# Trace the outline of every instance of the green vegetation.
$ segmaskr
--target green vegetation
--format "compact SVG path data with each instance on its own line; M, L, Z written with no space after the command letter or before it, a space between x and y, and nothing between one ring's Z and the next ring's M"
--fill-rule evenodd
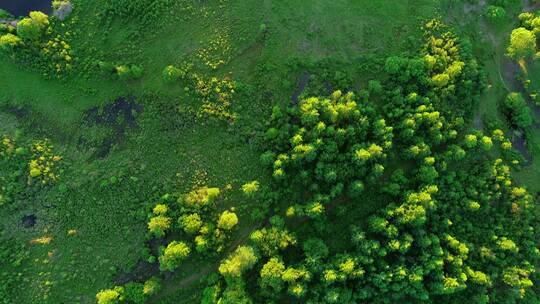
M289 303L540 303L540 210L538 206L540 160L540 70L537 40L540 29L540 14L532 4L515 0L314 1L54 0L51 16L34 11L19 20L0 10L0 283L0 303L97 303L101 304L188 303L218 304Z

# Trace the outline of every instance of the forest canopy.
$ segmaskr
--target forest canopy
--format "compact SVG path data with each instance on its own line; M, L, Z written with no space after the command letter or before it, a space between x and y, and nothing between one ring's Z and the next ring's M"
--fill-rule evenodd
M0 303L200 304L357 303L540 303L540 210L538 206L540 161L539 58L540 8L528 1L506 0L325 1L135 0L54 0L47 11L33 6L22 17L0 9L0 270Z

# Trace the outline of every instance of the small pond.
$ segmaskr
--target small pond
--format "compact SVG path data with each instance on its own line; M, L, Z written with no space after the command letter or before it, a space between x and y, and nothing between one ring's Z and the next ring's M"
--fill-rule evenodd
M17 17L20 16L26 16L32 11L41 11L49 15L52 11L51 0L0 0L0 8L8 12Z

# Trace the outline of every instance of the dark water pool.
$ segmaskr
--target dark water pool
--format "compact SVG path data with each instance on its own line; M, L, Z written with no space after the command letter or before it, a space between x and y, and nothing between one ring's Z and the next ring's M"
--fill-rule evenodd
M0 9L3 9L17 17L20 16L26 16L31 11L41 11L47 14L50 14L52 10L51 5L52 0L0 0Z

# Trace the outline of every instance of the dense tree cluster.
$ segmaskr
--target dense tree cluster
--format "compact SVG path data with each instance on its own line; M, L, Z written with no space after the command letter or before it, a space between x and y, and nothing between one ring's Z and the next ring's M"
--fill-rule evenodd
M451 119L460 118L468 119L486 85L485 77L472 53L470 42L459 38L443 24L439 21L434 20L427 23L424 28L425 43L421 51L421 57L417 58L389 57L386 62L384 69L390 76L391 88L385 88L385 110L392 119L390 123L397 125L403 112L408 112L418 107L418 103L413 102L409 103L407 98L421 98L429 109L431 103L435 109Z
M486 133L466 130L465 122L484 86L483 76L467 45L438 22L430 22L426 28L426 42L420 58L390 57L383 68L390 77L381 83L372 83L370 92L382 90L385 105L381 114L364 98L358 103L351 93L336 92L328 98L319 97L307 98L289 110L274 109L266 135L268 150L260 159L272 169L276 189L290 206L282 210L289 222L278 216L271 218L270 225L252 232L249 246L241 247L220 265L222 277L205 290L203 303L261 303L450 303L463 302L486 303L534 303L539 300L532 289L537 283L536 268L540 260L538 225L538 212L531 194L515 183L510 174L510 159L501 158L500 153L512 147L499 129ZM387 202L385 207L371 215L366 225L351 225L348 239L337 247L333 239L346 227L325 221L324 206L343 200L341 216L353 217L362 210L360 203L368 196L367 189ZM506 103L516 122L523 123L526 115L519 112L519 96L510 96ZM302 223L305 215L316 215L316 220L299 235L288 230ZM384 167L392 168L393 174L385 174ZM391 163L385 159L398 159L398 164Z
M31 11L29 15L16 23L16 27L11 24L0 24L0 51L9 55L17 61L23 64L41 71L44 76L54 76L59 77L71 71L75 57L70 45L65 39L69 38L65 35L61 35L55 30L58 26L62 27L64 23L59 23L58 20L38 11Z
M297 192L301 189L306 189L311 195L298 202L297 211L313 217L319 216L324 210L324 205L344 193L348 193L353 196L360 196L364 189L366 183L375 183L384 172L387 153L392 144L392 128L387 126L385 120L375 114L373 108L364 101L357 101L353 93L344 94L337 90L328 98L309 98L300 102L297 108L285 111L275 107L271 120L271 127L266 133L270 149L261 156L262 161L273 168L273 178L279 183L281 188L291 192Z
M29 17L24 18L17 23L17 34L21 39L26 40L35 41L41 38L44 33L48 28L49 24L49 20L47 15L38 11L34 11L29 13Z
M162 197L162 202L155 205L148 223L148 230L151 237L161 238L167 234L176 235L181 235L192 241L174 241L168 244L159 257L160 269L172 271L179 267L181 261L188 257L193 249L200 254L213 255L222 252L231 232L237 225L239 220L234 210L226 210L216 215L212 212L216 207L216 201L220 194L220 189L204 187L193 190L186 194L182 194L177 196L168 194Z
M62 157L55 153L52 145L48 139L40 140L29 143L19 143L15 138L5 135L1 137L0 146L0 181L0 205L6 204L12 201L21 200L26 197L48 185L53 184L58 181L62 170L61 163Z
M0 47L5 50L9 50L23 44L23 41L29 44L34 44L41 40L44 35L46 35L49 28L49 17L44 13L37 11L32 11L29 15L18 22L15 29L12 25L4 25L0 30Z

